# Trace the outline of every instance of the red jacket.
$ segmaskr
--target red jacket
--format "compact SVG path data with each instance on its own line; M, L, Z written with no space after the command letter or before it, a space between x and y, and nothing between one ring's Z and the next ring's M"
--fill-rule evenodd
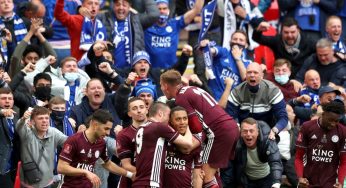
M80 43L81 32L84 18L82 15L71 15L67 12L64 9L64 0L57 0L54 12L54 17L58 20L68 29L68 33L70 37L71 45L71 56L75 57L79 61L85 52L85 51L79 49Z

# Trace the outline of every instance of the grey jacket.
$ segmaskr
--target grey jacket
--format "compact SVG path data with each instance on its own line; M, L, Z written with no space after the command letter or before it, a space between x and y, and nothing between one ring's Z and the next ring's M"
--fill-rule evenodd
M159 12L157 7L153 0L145 0L145 13L141 14L135 13L132 10L128 13L131 14L131 24L133 32L132 31L133 45L133 50L132 54L136 53L138 51L145 50L144 37L144 30L149 27L156 22L159 17ZM114 22L115 16L114 12L112 10L98 15L98 17L104 25L106 27L108 39L109 41L113 41Z
M21 141L20 152L21 150L21 159L23 164L32 161L33 158L37 164L41 148L44 147L42 158L40 164L38 164L39 168L43 175L41 181L36 184L30 186L37 187L44 187L51 183L53 179L53 172L55 163L55 151L58 145L62 147L64 143L67 138L68 137L57 129L52 127L49 127L44 139L40 139L37 135L37 132L35 128L30 128L25 124L25 120L21 119L16 123L16 131L17 131ZM28 185L27 181L24 176L22 172L21 177L22 182ZM32 157L30 155L31 152Z

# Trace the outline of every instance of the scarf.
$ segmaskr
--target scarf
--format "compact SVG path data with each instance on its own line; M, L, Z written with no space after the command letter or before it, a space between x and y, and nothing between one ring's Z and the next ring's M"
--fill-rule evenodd
M92 44L96 41L100 40L102 41L106 39L106 29L100 20L96 19L95 20L94 22L90 19L86 17L84 17L81 34L80 43L79 49L86 51L88 51Z
M13 20L14 22L14 32L17 43L17 44L21 42L24 38L27 33L27 30L25 25L23 21L19 16L14 13L13 14L11 17L7 18L1 17L0 22L0 28L5 28L5 26L4 22L7 22Z
M115 47L114 54L114 56L117 62L116 64L117 68L129 67L131 65L133 53L132 32L131 24L131 20L130 13L124 21L123 26L122 28L116 18L114 18L115 22L114 22L113 43Z
M247 14L246 18L243 20L241 20L240 26L238 29L246 31L248 35L249 43L249 47L247 49L252 50L260 45L259 44L252 40L253 29L251 25L252 24L249 24L250 21L255 18L259 18L263 17L263 16L259 9L256 7L251 10L250 2L247 0L240 0L240 3L242 7L246 10ZM228 49L229 50L230 50L229 41L230 43L231 36L237 29L237 19L231 1L226 1L225 4L224 9L225 7L224 13L225 11L224 26L223 47Z
M0 67L1 67L5 68L6 66L6 64L8 60L8 54L7 41L3 38L1 38L0 41Z
M64 98L66 102L66 115L69 116L70 111L72 107L76 105L76 98L78 95L79 88L80 82L79 80L76 80L74 85L68 85L68 83L67 82L64 88Z
M204 7L201 12L202 21L202 25L199 33L198 44L199 44L201 40L203 40L209 29L214 16L216 5L216 0L212 0L205 6Z
M346 47L344 43L340 40L338 42L334 43L333 44L333 48L335 52L340 52L345 54L346 52Z
M289 45L284 41L283 40L285 48L288 53L292 55L298 55L300 53L299 46L301 38L300 32L294 45L291 46Z

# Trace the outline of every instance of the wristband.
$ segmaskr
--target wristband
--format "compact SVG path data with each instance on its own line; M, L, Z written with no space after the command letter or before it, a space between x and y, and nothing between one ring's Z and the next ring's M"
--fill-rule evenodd
M126 177L131 179L133 177L133 173L129 171L126 172Z

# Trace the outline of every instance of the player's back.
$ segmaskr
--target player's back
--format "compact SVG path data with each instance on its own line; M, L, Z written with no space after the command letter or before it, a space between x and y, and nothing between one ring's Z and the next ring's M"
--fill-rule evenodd
M187 110L188 114L195 113L197 113L202 120L212 129L214 129L218 122L221 122L233 119L218 105L218 104L212 96L202 89L197 87L191 86L185 86L179 90L179 92L176 97L176 104L183 107Z
M162 123L148 122L140 127L137 132L136 137L136 178L132 185L135 187L151 186L152 187L161 187L162 185L163 172L164 170L163 166L166 154L166 141L171 142L175 140L178 136L178 133L168 126Z

